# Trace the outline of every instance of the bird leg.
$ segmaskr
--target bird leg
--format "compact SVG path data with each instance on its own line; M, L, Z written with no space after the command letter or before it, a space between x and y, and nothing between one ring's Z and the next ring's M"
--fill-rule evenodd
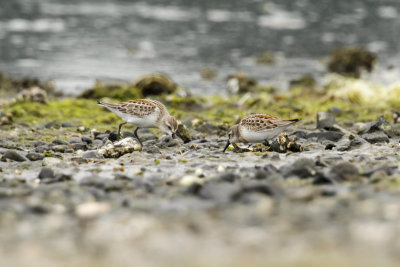
M142 143L139 138L137 133L139 128L138 126L134 132L134 136L138 141L141 147L143 147Z
M270 144L268 140L266 138L264 141L264 145L266 146L270 146Z
M126 122L119 124L118 135L119 136L121 136L121 133L120 132L123 125L127 124L127 122Z

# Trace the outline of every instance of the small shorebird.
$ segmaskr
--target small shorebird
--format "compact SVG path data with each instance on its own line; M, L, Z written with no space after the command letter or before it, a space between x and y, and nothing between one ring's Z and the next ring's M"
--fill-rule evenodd
M97 101L97 104L106 108L113 112L124 120L125 122L119 124L118 132L118 136L120 136L121 127L125 124L129 123L137 127L134 132L134 135L142 147L142 144L137 133L140 128L159 128L163 132L171 135L174 139L175 137L178 126L177 120L172 116L169 113L165 106L159 101L147 99L138 99L114 104Z
M281 119L277 117L271 115L259 114L253 114L245 117L240 121L240 123L233 126L228 130L228 140L223 152L227 149L230 143L235 143L239 142L244 143L263 143L268 144L268 140L275 137L285 130L290 126L299 120L298 119L286 120Z

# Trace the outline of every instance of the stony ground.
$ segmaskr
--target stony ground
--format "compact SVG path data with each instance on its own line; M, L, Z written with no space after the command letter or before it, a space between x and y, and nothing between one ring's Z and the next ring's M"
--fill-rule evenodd
M140 133L144 146L142 150L126 130L124 139L117 140L115 133L91 131L67 124L59 125L47 124L40 127L16 124L2 128L0 144L0 262L2 266L51 266L55 264L63 266L164 266L266 266L398 266L400 246L400 208L399 137L396 125L390 125L381 118L374 122L338 126L330 116L322 113L317 130L315 125L298 124L289 134L290 140L303 148L301 152L289 152L285 144L280 144L275 148L261 146L221 152L226 138L192 131L192 141L184 143L182 140L156 136L145 130Z

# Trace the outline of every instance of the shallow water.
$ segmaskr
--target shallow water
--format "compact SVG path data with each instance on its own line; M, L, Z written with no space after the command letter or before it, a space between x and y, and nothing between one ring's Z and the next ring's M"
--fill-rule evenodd
M378 69L384 70L391 65L398 66L400 56L398 51L400 22L400 2L391 0L375 1L312 1L308 0L290 1L239 1L233 0L215 1L207 0L203 1L187 0L164 1L84 0L65 1L59 0L2 0L0 11L0 70L16 76L30 75L54 80L57 87L67 93L73 94L93 84L95 80L130 81L143 74L157 71L169 74L181 85L195 93L224 93L226 76L239 70L266 83L285 89L290 79L305 74L311 73L317 76L325 70L320 59L337 47L360 44L377 53L381 64ZM278 59L275 65L261 66L255 63L255 56L266 51L274 53ZM219 76L213 81L202 81L199 71L203 66L218 70ZM374 79L391 82L395 75L379 72Z

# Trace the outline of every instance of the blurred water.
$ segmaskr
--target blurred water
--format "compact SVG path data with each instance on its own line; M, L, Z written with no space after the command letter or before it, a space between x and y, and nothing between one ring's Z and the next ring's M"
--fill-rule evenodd
M390 0L336 0L275 0L271 1L251 0L246 1L238 0L177 0L167 1L157 0L139 1L117 0L0 0L0 70L16 76L30 75L54 80L58 88L68 93L75 93L93 84L96 79L105 80L130 81L143 74L158 71L171 75L176 82L194 92L203 93L225 92L225 82L226 76L239 70L264 82L284 88L291 78L310 73L317 76L325 70L319 60L333 49L340 46L360 44L378 53L382 69L390 65L399 66L400 16L400 1ZM260 66L255 63L254 57L266 51L274 52L278 57L277 63L270 66ZM218 69L219 76L214 81L203 81L198 71L203 67Z

